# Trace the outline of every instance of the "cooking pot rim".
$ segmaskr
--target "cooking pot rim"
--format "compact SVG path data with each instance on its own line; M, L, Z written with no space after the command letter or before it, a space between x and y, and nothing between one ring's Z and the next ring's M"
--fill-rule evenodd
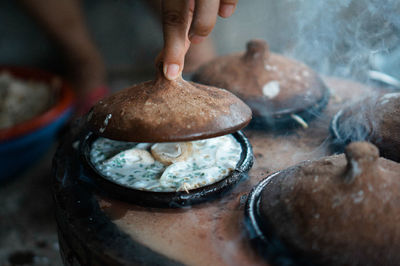
M253 163L253 151L250 143L241 130L232 134L232 135L240 144L242 148L240 159L235 168L228 176L217 182L206 186L191 190L187 193L186 191L170 192L159 192L147 191L130 188L126 186L118 184L106 178L103 174L98 171L90 159L90 149L92 144L99 136L90 131L81 138L79 149L80 161L83 166L83 176L87 178L80 178L80 180L93 186L103 192L115 198L132 203L149 207L156 207L177 208L197 204L220 197L240 181L245 178ZM93 181L88 183L88 180Z

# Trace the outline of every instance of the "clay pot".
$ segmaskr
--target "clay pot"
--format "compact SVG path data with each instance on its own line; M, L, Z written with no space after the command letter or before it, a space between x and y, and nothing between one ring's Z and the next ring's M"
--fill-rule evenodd
M82 131L73 125L64 137L53 161L52 191L54 196L61 251L65 265L87 264L112 265L136 265L141 264L154 265L199 264L217 265L222 264L251 265L270 265L264 258L256 254L243 230L242 224L245 195L262 178L263 174L273 169L281 169L297 163L301 154L317 160L322 153L313 151L321 148L321 144L328 135L326 130L329 120L311 124L310 133L303 132L298 136L293 135L276 137L262 132L247 131L257 157L257 162L249 174L249 178L225 194L221 199L183 209L157 209L142 207L107 198L98 193L100 189L95 189L94 183L83 174L84 168L80 152L74 148L78 139L75 135ZM343 79L327 79L328 84L343 101L333 101L329 113L342 107L342 103L371 91L371 88ZM141 238L151 231L153 241L144 243ZM131 224L129 229L121 227L121 221ZM176 256L168 252L172 247L176 247L174 252L183 256ZM160 251L160 243L169 243L170 238L173 245L165 244ZM171 233L173 228L177 228L176 233ZM176 246L176 242L182 242L181 246ZM291 158L296 153L296 159ZM234 240L235 246L231 245ZM348 88L352 88L351 93Z
M135 142L170 142L194 140L214 137L236 132L247 125L251 119L251 109L239 99L228 91L185 81L180 77L173 81L167 80L162 73L160 64L156 80L138 84L120 91L97 103L90 111L87 122L91 130L98 135L111 139Z
M99 137L91 132L86 134L81 143L80 148L80 162L83 167L82 180L86 180L88 184L100 191L112 197L141 206L149 207L172 208L178 208L210 201L222 197L225 193L231 189L243 179L247 177L247 173L253 165L253 153L252 148L248 140L243 133L239 131L233 134L233 137L240 143L242 150L239 161L236 167L228 176L217 182L212 184L188 191L168 192L154 192L135 189L124 186L110 180L97 170L90 159L91 144Z
M380 157L376 147L366 142L356 142L347 146L345 154L327 157L316 161L308 161L272 175L260 183L250 194L246 211L249 229L260 250L274 262L286 260L298 264L337 265L398 265L400 261L400 174L400 164Z
M341 146L353 141L368 141L373 143L379 148L381 156L395 161L400 162L400 93L390 93L377 96L372 96L338 112L333 119L331 125L331 131L337 144Z
M253 40L247 43L247 50L243 53L237 53L219 57L203 66L194 74L193 79L196 82L227 89L246 102L252 108L254 119L252 125L260 124L262 126L266 125L272 127L288 126L297 124L292 115L297 115L306 121L318 115L327 104L329 97L329 91L315 72L305 65L299 62L277 54L271 53L266 42L262 40Z

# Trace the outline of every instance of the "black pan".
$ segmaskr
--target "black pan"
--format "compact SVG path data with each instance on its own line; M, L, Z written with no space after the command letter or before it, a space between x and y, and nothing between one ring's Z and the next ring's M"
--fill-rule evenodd
M222 196L226 192L232 188L241 180L247 176L247 174L253 163L253 154L251 146L248 140L241 131L231 135L239 142L242 148L240 159L235 169L229 176L213 184L202 187L197 189L189 190L189 194L185 191L171 192L155 192L139 190L127 187L116 183L108 179L96 169L90 159L90 150L92 143L99 137L91 132L87 133L81 142L80 147L80 157L83 168L83 172L84 178L80 179L93 186L102 192L107 194L112 197L135 204L148 207L177 208L196 204L215 199Z

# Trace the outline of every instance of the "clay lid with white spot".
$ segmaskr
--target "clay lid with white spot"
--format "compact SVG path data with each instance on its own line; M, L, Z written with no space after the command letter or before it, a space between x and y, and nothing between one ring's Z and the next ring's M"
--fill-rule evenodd
M275 53L271 53L266 42L262 40L253 40L247 43L247 50L244 52L227 55L219 57L202 66L193 76L193 80L200 83L224 88L230 91L245 101L252 108L254 116L279 116L298 113L317 104L318 102L322 101L328 92L327 88L317 74L311 69L302 63Z
M235 132L246 126L251 121L251 110L244 102L226 90L185 81L180 77L173 81L167 80L163 75L159 64L157 76L155 80L142 83L122 90L100 101L92 108L87 117L87 124L94 133L107 138L118 140L136 142L169 142L194 140L215 137Z
M269 225L268 230L275 233L282 243L295 254L299 254L315 265L371 265L400 264L400 201L400 164L380 157L378 150L374 145L366 142L356 142L347 146L344 154L327 157L316 161L308 161L283 171L274 176L263 189L260 195L259 219Z

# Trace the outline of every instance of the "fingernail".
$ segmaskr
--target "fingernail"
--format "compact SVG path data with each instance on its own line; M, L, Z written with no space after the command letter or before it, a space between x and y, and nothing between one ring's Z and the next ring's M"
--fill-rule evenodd
M191 43L192 43L196 44L201 42L207 37L196 35L192 35L190 38Z
M164 67L163 69L165 77L170 80L173 80L177 78L179 74L179 65L175 64L170 64L168 65L164 65Z
M221 7L220 12L220 16L226 18L232 15L234 10L234 6L232 5L224 5L222 6Z

